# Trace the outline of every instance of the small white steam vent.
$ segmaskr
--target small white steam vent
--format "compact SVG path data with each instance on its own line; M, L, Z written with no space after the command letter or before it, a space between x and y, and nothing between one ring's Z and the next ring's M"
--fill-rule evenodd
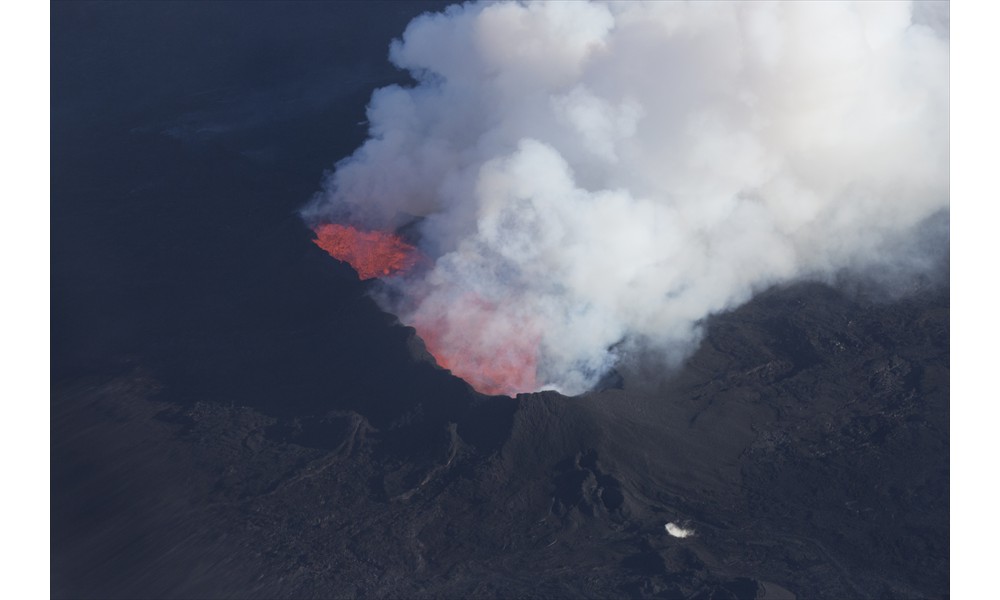
M683 527L673 522L665 524L665 531L670 535L677 538L686 538L694 535L696 532L692 529Z

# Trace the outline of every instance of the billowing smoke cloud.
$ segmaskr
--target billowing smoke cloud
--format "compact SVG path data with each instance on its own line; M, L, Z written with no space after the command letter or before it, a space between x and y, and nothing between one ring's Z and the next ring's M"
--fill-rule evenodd
M829 2L582 3L568 2L468 4L416 18L390 49L391 62L411 72L418 85L377 89L369 105L370 140L340 164L304 215L310 223L346 222L370 229L391 230L419 216L420 251L432 260L428 268L385 279L380 303L419 331L441 363L483 391L511 393L551 387L570 394L584 392L615 364L618 351L630 343L661 351L666 362L680 360L699 341L699 324L707 315L738 306L763 287L797 278L819 277L865 261L949 203L949 48L946 10L919 9L931 17L916 18L910 3L865 1L854 4Z

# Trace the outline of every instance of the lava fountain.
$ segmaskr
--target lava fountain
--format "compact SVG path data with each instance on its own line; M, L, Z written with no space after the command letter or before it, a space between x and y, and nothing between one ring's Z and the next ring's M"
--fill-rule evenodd
M515 335L507 318L503 317L497 306L472 293L466 293L458 298L446 308L447 314L429 314L419 311L414 315L412 324L439 365L471 384L478 391L485 394L513 396L520 392L537 389L537 372L538 350L541 337L533 323L521 322Z

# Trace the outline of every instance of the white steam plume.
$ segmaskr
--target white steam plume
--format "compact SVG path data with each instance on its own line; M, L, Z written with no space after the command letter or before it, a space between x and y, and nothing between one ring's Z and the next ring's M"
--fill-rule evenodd
M587 391L616 362L614 347L627 339L663 350L670 361L682 358L699 339L698 323L711 313L736 307L765 286L804 277L817 277L856 264L949 204L949 48L946 3L916 19L911 3L864 2L631 3L566 2L467 4L416 18L391 48L390 59L417 79L417 86L377 89L369 104L370 140L339 165L304 216L310 221L347 220L367 227L390 229L419 214L422 250L433 259L433 267L416 275L385 280L393 293L380 296L383 306L414 326L431 323L454 371L468 378L478 364L517 364L526 344L538 349L537 376L508 378L506 392L553 388L571 394Z

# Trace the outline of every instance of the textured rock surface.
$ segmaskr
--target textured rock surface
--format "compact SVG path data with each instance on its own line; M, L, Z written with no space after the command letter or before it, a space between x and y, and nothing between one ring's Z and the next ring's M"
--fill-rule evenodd
M186 404L170 398L162 382L144 370L58 386L54 394L53 575L55 596L506 597L521 595L755 598L781 587L801 597L941 597L948 586L948 399L947 302L942 292L895 304L859 304L818 285L773 292L712 323L704 346L680 374L665 379L658 394L619 389L571 399L547 392L508 399L478 397L459 384L450 403L414 385L395 409L356 403L331 390L328 412L277 416L221 398ZM665 535L664 523L678 521L697 533L683 540Z

